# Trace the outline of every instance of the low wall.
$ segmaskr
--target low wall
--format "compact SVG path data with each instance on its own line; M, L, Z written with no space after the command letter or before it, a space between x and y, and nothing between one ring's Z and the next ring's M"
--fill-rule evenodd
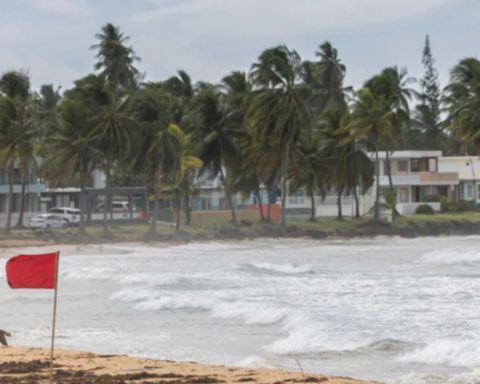
M193 225L197 226L201 226L224 223L231 221L231 210L223 210L221 211L193 211L191 217ZM259 220L259 213L257 209L241 209L241 210L235 210L237 221L244 220L248 220L253 222Z

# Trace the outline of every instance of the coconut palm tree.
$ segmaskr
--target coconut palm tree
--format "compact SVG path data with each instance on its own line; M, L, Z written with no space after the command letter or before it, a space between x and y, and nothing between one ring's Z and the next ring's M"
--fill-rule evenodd
M391 135L387 135L381 144L386 150L386 167L389 184L390 193L395 194L391 172L390 152L394 150L396 142L400 142L407 136L406 131L410 126L410 111L409 104L413 96L417 95L416 91L409 86L416 80L411 77L407 77L407 72L405 68L400 70L396 67L389 67L384 69L381 73L373 77L365 83L365 87L369 88L373 94L383 101L385 111L392 111L392 131ZM393 203L392 210L392 217L394 220L398 213Z
M188 140L178 126L170 122L173 118L171 100L168 94L160 88L147 88L138 93L132 100L132 114L138 125L138 129L136 137L136 145L138 149L133 156L133 169L144 169L148 183L153 188L154 196L154 208L150 223L149 235L157 236L157 220L159 209L159 202L162 186L168 179L172 180L175 187L181 180L182 162L185 158L185 150Z
M134 65L135 62L141 60L136 56L132 47L125 45L129 42L129 37L120 32L119 28L107 22L101 29L100 33L94 35L99 42L90 48L97 51L95 69L100 71L99 77L106 81L113 93L116 99L119 92L137 88L139 77L139 71Z
M379 155L379 142L391 135L392 121L392 111L386 111L384 107L385 101L378 97L375 97L369 88L363 88L357 92L357 96L353 108L351 119L346 128L350 133L350 136L344 140L345 143L353 139L359 139L366 138L372 144L375 154L375 166L376 188L374 212L374 218L377 222L380 218L380 209L379 205L380 191L380 176L379 172L380 168Z
M11 119L10 122L4 121L5 126L11 126L13 130L6 128L5 133L4 140L9 141L8 137L12 140L9 145L15 143L15 150L11 152L12 157L10 166L14 167L13 162L17 162L21 180L21 190L20 209L18 221L16 227L23 228L23 218L25 207L25 200L26 186L31 169L35 163L35 127L33 123L33 117L30 88L30 81L28 75L22 72L16 71L9 71L2 75L0 79L0 92L12 102L5 112L4 119ZM11 204L7 224L9 230L13 204ZM11 188L12 195L8 197L11 203L13 195L13 189ZM16 111L11 110L12 106ZM10 173L13 175L13 168Z
M206 87L199 92L194 101L193 110L196 117L194 138L193 139L198 142L197 151L198 156L203 162L205 170L209 170L213 178L219 176L224 189L228 205L231 212L232 222L236 223L236 214L231 192L231 176L225 174L225 169L229 169L234 163L238 157L238 150L235 144L235 126L231 123L231 119L223 95L211 87Z
M447 122L453 133L458 137L466 151L470 150L480 153L480 61L475 58L467 58L460 61L451 71L449 84L446 88L445 103L448 109L449 114Z
M60 103L58 123L55 129L49 137L48 141L44 142L45 152L48 154L42 166L43 172L43 176L52 183L57 183L59 179L64 177L68 180L73 180L77 175L80 183L80 197L79 201L80 215L79 232L84 235L85 231L86 189L92 172L96 158L101 158L101 153L97 152L92 144L94 139L91 121L86 107L79 100L68 99Z
M286 201L288 181L289 162L293 151L304 130L309 128L311 124L310 112L307 102L310 96L310 89L301 82L301 60L297 52L282 45L264 51L259 57L257 62L252 67L252 77L255 83L259 88L255 93L249 107L249 123L254 127L257 139L261 142L271 144L278 147L282 155L282 177L283 181L282 194L282 210L281 223L284 228L286 224Z

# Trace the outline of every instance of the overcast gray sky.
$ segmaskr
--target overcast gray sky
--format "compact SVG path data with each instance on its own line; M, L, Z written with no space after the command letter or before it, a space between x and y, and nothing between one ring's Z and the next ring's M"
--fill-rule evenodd
M366 79L389 65L406 66L411 76L422 76L421 56L425 35L429 34L442 85L448 80L448 73L452 66L461 59L468 56L480 57L480 1L476 0L41 0L0 0L0 72L12 69L25 69L29 71L34 87L48 82L68 89L74 80L85 75L93 70L94 54L89 48L95 41L94 36L106 22L112 22L131 38L131 43L142 60L137 66L151 80L158 80L173 75L177 69L185 69L195 80L218 81L232 70L247 70L263 49L282 43L296 49L304 59L312 59L319 44L328 40L338 49L341 59L347 66L346 85L360 86Z

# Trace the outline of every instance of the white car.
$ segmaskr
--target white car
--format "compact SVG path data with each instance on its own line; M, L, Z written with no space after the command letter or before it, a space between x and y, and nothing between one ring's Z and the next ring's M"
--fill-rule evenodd
M34 217L30 219L29 224L30 228L35 229L49 230L52 228L62 228L68 226L68 225L64 219L58 216L52 214L46 213L48 214L41 214Z
M61 218L68 224L66 225L78 225L80 221L80 210L75 208L67 207L54 207L49 210L49 213Z
M129 212L129 203L126 201L116 201L112 202L112 212ZM104 203L102 202L96 206L95 211L98 212L103 212L104 208Z

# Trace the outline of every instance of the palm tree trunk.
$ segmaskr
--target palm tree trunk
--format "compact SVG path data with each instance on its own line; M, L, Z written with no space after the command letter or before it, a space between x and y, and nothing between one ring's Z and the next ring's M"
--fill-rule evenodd
M237 225L235 210L235 208L232 202L232 200L229 189L227 185L222 167L220 167L220 174L221 180L224 186L224 189L229 207L231 211L232 218L232 222Z
M80 190L79 203L80 215L79 230L79 234L84 235L85 233L85 210L86 206L85 202L86 178L84 169L82 164L80 164Z
M310 194L309 192L311 203L311 216L309 220L312 221L316 221L316 208L314 196L313 189L310 189Z
M283 176L282 174L283 179L282 188L282 200L281 225L283 229L286 225L286 200L287 196L288 174L288 160L290 153L290 142L287 142L284 155L283 158L282 170Z
M175 190L175 199L176 217L176 221L175 228L177 232L180 228L180 223L181 217L180 219L181 205L181 200L180 195L178 190Z
M11 160L9 165L8 172L9 187L8 202L8 206L7 219L5 228L5 232L8 234L11 230L11 221L13 209L13 181L14 165L13 160Z
M108 226L108 213L111 209L110 198L110 183L111 163L110 159L108 160L107 161L107 165L105 170L106 174L105 194L104 201L103 224L103 235L106 236L110 236L110 232Z
M380 166L378 148L378 142L377 137L378 136L374 135L374 145L375 155L376 167L375 171L376 181L376 194L375 198L374 215L374 220L379 222L380 218L380 209L379 205L380 191L380 179L379 181L380 173Z
M258 184L258 180L255 184L255 188L254 193L257 200L258 207L260 216L261 223L265 221L265 218L263 210L262 202L259 185Z
M160 192L161 171L159 167L155 172L154 179L154 205L153 214L151 218L150 219L150 227L149 232L151 236L156 236L157 234L157 222L159 206L159 204L158 203Z
M26 192L27 176L27 172L24 172L22 176L21 198L20 205L20 209L19 216L17 222L15 226L17 228L24 228L23 219L25 208L25 196Z
M184 207L186 218L186 225L191 225L191 213L190 198L190 194L188 191L185 195L184 200L185 207Z
M386 159L387 173L389 185L389 189L392 194L394 191L393 181L392 179L391 168L390 155L388 149L386 152ZM391 208L392 210L392 220L394 221L398 213L395 202L396 202L396 198L395 200L391 202L393 203Z
M354 196L355 202L355 216L356 218L360 218L360 214L359 199L358 194L357 187L356 185L353 189Z
M337 215L337 220L343 220L342 205L342 199L343 187L337 191L337 210L338 208Z

